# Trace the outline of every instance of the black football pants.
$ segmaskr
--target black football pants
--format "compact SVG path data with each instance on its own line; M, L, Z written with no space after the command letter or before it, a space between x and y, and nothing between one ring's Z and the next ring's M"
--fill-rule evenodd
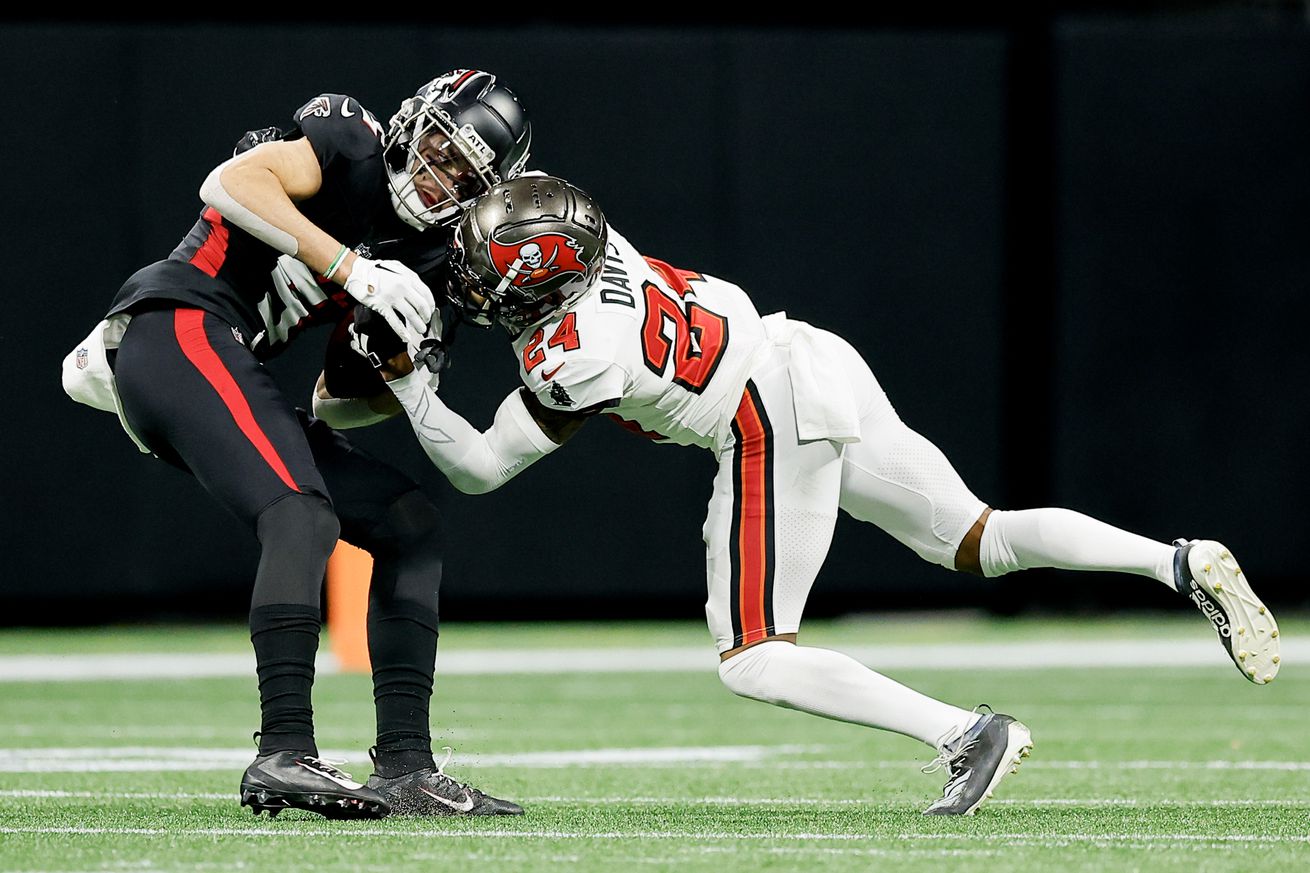
M117 385L129 424L160 458L192 474L221 504L249 526L261 540L261 557L251 601L251 634L257 657L262 707L261 754L286 748L315 752L310 694L321 619L320 598L324 567L338 537L372 553L375 567L370 591L369 636L378 718L379 760L394 752L410 763L430 759L428 712L435 658L441 547L438 513L413 480L350 444L342 435L293 407L272 377L223 320L196 308L152 309L135 313L114 362Z

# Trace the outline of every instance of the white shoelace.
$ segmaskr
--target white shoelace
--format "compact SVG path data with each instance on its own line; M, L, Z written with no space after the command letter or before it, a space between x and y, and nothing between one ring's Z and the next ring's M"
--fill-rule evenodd
M954 764L978 743L977 737L967 743L960 744L958 748L953 748L977 722L978 718L967 725L956 725L939 738L936 744L938 755L920 770L928 775L945 768L954 776ZM972 710L971 714L984 715L978 711L985 708L990 711L990 707L985 704L981 704Z
M353 776L349 773L339 769L341 765L347 764L347 761L333 761L322 758L310 756L306 756L304 760L318 764L326 770L336 775L348 780L354 781Z
M445 773L444 768L451 761L453 754L453 748L449 746L442 747L446 754L442 761L436 768L436 775L447 781L466 793L471 798L475 799L482 793L465 783L461 782Z

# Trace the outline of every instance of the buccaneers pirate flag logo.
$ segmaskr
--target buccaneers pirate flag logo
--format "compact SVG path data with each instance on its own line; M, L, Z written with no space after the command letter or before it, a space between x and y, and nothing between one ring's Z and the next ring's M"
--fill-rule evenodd
M579 258L581 246L577 241L561 233L547 232L510 244L501 243L493 238L488 240L489 252L491 260L500 276L515 288L531 288L552 279L572 273L582 275L586 273L586 267Z

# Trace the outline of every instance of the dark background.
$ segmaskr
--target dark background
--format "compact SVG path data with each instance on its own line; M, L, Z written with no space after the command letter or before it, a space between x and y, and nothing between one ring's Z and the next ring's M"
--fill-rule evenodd
M980 498L1001 508L1065 505L1154 538L1217 537L1234 549L1271 603L1304 605L1302 507L1309 484L1305 336L1310 307L1310 27L1300 4L1058 5L1025 17L947 8L810 28L791 20L673 25L664 21L479 23L437 29L402 23L8 21L0 30L6 120L0 150L6 190L0 359L6 388L2 440L0 625L244 614L257 555L254 539L186 477L137 453L112 416L71 403L58 384L61 357L89 331L126 275L171 250L196 217L199 183L246 129L285 123L306 99L324 91L349 92L385 121L402 98L450 67L488 68L519 93L534 122L534 165L579 183L644 253L741 283L760 306L840 332L863 351L905 420L941 446ZM709 452L653 446L603 422L591 425L564 450L488 497L459 495L427 463L403 420L358 433L359 442L422 479L447 516L446 617L700 616L704 590L700 529L714 468ZM1096 610L1169 604L1164 587L1037 570L987 582L925 564L881 532L843 518L808 613L967 606ZM480 428L516 381L516 365L503 335L464 332L442 392ZM326 335L313 331L271 366L293 397L308 399Z

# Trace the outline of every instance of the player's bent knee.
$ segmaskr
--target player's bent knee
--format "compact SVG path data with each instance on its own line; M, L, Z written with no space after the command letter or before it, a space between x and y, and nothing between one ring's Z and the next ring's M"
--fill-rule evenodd
M330 555L340 535L340 522L328 501L319 495L308 493L294 493L277 500L262 511L257 520L257 535L263 549L292 547L310 555Z
M252 608L272 604L298 604L318 608L325 566L339 537L340 524L329 502L322 496L297 492L283 497L266 507L257 518L256 527L261 547L261 554L252 597Z
M415 489L398 498L372 532L366 547L375 557L374 594L390 599L408 600L435 611L438 603L443 559L443 546L440 513L425 494ZM383 576L392 580L386 589L376 587L387 580Z
M375 556L408 552L427 552L440 555L442 548L442 530L440 513L425 494L417 489L406 493L393 502L371 536L370 550Z
M1010 540L1011 528L1024 517L1023 511L1009 511L993 510L988 515L979 542L978 562L984 576L989 578L1001 576L1022 569L1028 569L1029 565L1018 555Z
M795 648L792 643L779 640L761 643L741 651L719 664L719 675L724 685L736 695L776 705L784 699L785 695L779 683L777 666L780 659L785 659Z

